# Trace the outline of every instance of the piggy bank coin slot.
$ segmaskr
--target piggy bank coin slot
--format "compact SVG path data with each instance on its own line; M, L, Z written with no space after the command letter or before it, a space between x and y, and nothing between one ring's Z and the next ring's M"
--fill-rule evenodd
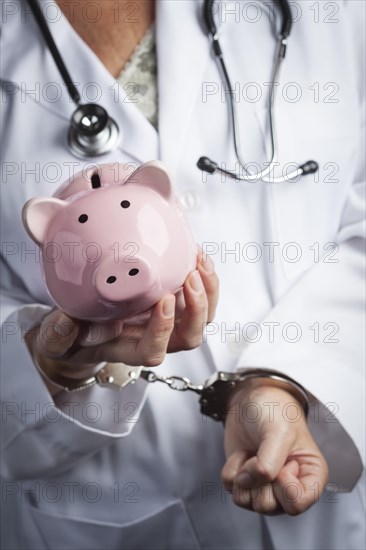
M91 176L91 180L92 188L94 189L99 188L101 187L101 183L99 174L95 173Z

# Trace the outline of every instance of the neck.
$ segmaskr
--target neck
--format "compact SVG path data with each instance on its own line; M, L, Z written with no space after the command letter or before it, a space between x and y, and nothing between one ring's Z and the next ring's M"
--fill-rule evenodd
M117 0L98 0L91 3L87 0L80 0L76 3L69 0L57 0L59 6L75 30L100 59L110 73L115 77L119 75L123 67L128 60L149 26L153 23L155 15L155 0Z

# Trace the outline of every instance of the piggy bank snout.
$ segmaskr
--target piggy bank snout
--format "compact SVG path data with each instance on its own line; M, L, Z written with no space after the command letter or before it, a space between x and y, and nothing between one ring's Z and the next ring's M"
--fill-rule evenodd
M104 299L113 302L129 300L145 294L152 286L156 280L156 269L151 263L142 257L134 256L132 261L130 256L115 258L109 258L103 261L97 269L94 276L94 285L98 294Z

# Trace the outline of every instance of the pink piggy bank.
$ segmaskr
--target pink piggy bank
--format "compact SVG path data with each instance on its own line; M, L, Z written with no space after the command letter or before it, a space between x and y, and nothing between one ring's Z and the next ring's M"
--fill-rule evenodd
M53 197L43 197L30 199L23 208L23 223L29 235L42 249L42 259L45 282L50 294L57 306L67 314L78 319L98 322L135 317L149 309L166 294L179 292L189 272L195 269L197 249L187 222L173 192L170 178L163 164L156 160L140 166L126 181L116 178L116 168L120 170L122 165L106 164L83 174L79 174L57 190Z

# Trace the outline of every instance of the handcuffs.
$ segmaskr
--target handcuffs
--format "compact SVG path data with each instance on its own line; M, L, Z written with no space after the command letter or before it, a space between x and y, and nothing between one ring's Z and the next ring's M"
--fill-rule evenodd
M170 389L178 391L192 391L199 395L199 402L202 414L215 420L224 422L226 418L229 402L233 392L250 379L255 386L268 385L282 389L287 391L299 402L307 416L309 408L309 398L305 389L291 378L270 369L248 368L240 369L233 373L218 371L213 374L201 385L194 385L189 378L178 376L161 376L152 371L141 366L137 367L127 365L123 363L107 363L94 375L82 380L69 378L55 372L45 372L35 359L36 367L42 376L51 383L68 392L76 392L97 385L108 388L120 390L131 384L135 383L140 378L149 383L161 382L167 385Z

